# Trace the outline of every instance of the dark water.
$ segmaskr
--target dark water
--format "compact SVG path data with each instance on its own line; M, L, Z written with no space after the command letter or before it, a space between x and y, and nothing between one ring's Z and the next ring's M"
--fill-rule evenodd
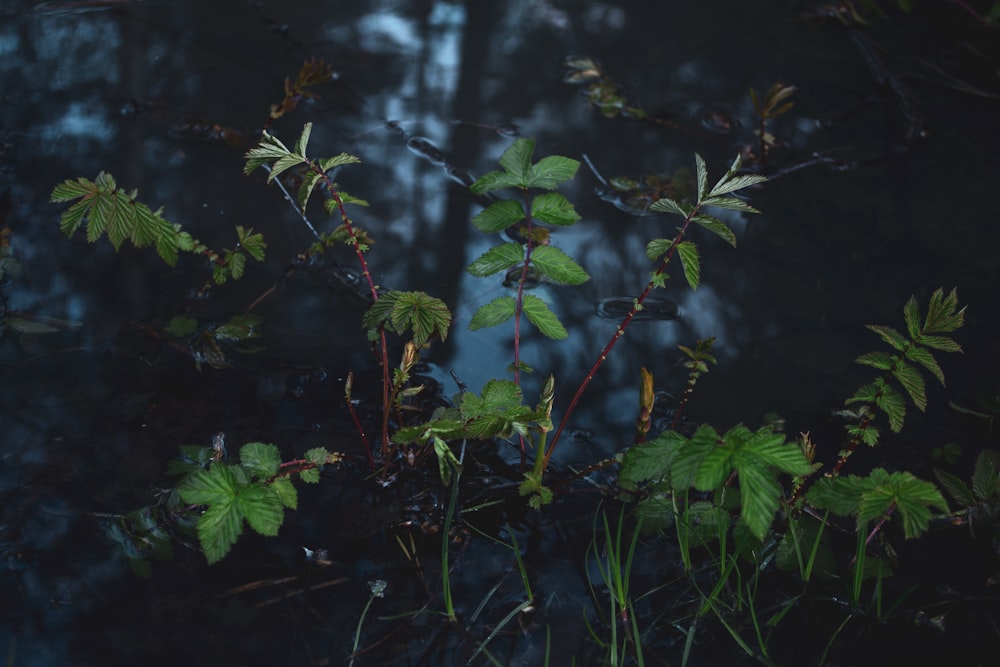
M480 206L457 181L487 172L510 141L509 125L537 142L536 155L561 154L594 163L563 189L584 218L553 241L587 268L594 280L581 287L544 290L572 335L556 347L530 335L521 350L527 363L558 378L557 413L617 325L601 315L638 293L648 276L645 241L672 234L676 222L625 210L599 195L603 179L691 169L698 151L718 174L754 137L755 117L746 92L780 81L797 86L796 106L771 128L784 143L765 170L778 177L752 197L763 216L734 219L738 249L702 235L703 285L693 293L677 278L662 292L663 316L634 323L587 393L556 463L581 466L613 454L631 441L640 366L654 371L659 388L679 395L684 378L676 346L714 335L720 364L700 384L687 416L725 428L741 420L754 427L771 410L786 418L790 434L812 429L827 460L839 448L839 428L827 414L869 376L852 359L878 345L865 323L901 324L901 305L914 293L923 304L934 287L955 287L969 308L961 358L944 360L950 393L931 386L928 414L909 416L907 438L889 443L888 464L927 473L930 449L954 441L970 459L997 437L946 406L998 388L995 292L998 286L996 180L999 38L948 3L879 21L863 32L803 18L817 7L804 3L477 2L349 3L134 3L5 4L0 11L0 217L22 271L2 284L5 309L62 322L53 334L3 332L0 432L0 549L7 566L0 579L0 641L14 665L165 664L342 664L349 652L370 579L388 580L387 598L375 600L360 646L373 646L364 663L459 664L523 597L510 550L471 535L461 552L455 584L467 630L448 631L437 617L385 619L421 608L429 594L392 535L414 536L431 591L437 591L440 537L413 529L380 530L407 512L432 518L443 502L414 478L387 496L348 473L305 493L276 541L248 541L227 565L206 569L200 555L183 546L147 580L134 576L104 531L110 516L144 505L170 483L161 472L180 444L208 444L220 430L233 442L273 441L289 454L319 445L361 453L340 396L348 369L358 373L361 415L371 417L375 362L357 320L365 306L322 270L285 272L313 237L261 173L242 175L242 155L305 59L331 62L337 79L271 129L288 144L312 120L314 155L350 152L364 161L336 175L346 190L373 203L354 218L378 240L369 257L377 284L426 291L447 301L460 320L446 343L430 350L426 375L452 394L451 371L476 390L510 364L510 333L465 331L469 314L504 288L463 272L468 263L496 242L468 224ZM497 638L502 664L542 664L546 627L553 629L552 664L600 664L604 653L588 638L583 616L595 618L586 583L595 498L585 493L544 515L483 515L483 529L514 524L543 607ZM233 226L252 226L266 236L269 258L240 281L191 300L208 271L189 257L172 270L147 251L63 238L48 196L56 182L105 170L213 248L234 245ZM208 325L236 315L275 284L278 290L254 309L263 319L262 352L236 356L232 370L195 369L191 358L148 334L182 312ZM563 77L566 55L589 55L666 125L602 118ZM964 594L989 599L981 584L1000 565L986 556L970 576L965 560L946 564L937 572L963 570ZM663 620L648 636L667 664L678 662L684 638ZM676 558L667 545L649 549L637 569L653 587ZM720 635L694 649L697 665L739 660L716 646L730 639ZM332 567L306 563L302 546L330 549ZM511 452L482 456L500 471ZM317 208L309 218L324 230L333 225Z

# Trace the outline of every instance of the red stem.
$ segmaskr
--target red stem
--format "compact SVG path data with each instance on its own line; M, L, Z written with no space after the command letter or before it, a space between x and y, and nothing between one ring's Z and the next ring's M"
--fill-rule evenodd
M586 388L592 380L614 346L624 334L625 330L655 285L659 276L663 274L669 262L675 253L677 246L683 238L688 227L700 208L700 204L695 206L685 219L684 223L675 237L668 252L664 257L653 276L650 280L596 360L587 375L579 386L562 418L544 455L542 466L542 471L546 469L562 433Z

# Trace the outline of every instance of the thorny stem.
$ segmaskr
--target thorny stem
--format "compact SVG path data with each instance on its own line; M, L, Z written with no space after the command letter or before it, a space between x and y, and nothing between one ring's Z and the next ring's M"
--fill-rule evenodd
M644 301L655 286L659 277L664 273L667 266L684 236L688 227L701 208L700 201L686 217L682 226L673 240L671 246L643 291L634 302L633 306L619 325L575 393L566 410L545 453L541 468L543 472L547 467L561 434L569 420L585 390L617 342L624 334L625 330L635 315L640 309Z
M526 189L523 193L525 201L526 221L526 236L527 240L525 258L518 283L515 310L514 324L513 367L514 382L516 386L520 387L519 373L520 369L520 329L524 290L524 284L527 279L534 243L531 236L532 226L532 221L528 199L528 193ZM519 434L519 442L521 454L521 469L525 469L526 461L526 443L523 435Z
M378 291L372 277L354 228L346 212L342 198L332 182L320 166L310 159L308 163L311 169L318 173L337 206L342 221L351 239L353 248L361 266L363 274L368 284L373 302L379 298ZM390 455L390 442L388 428L388 415L391 406L389 402L390 376L386 337L383 329L379 328L381 364L383 377L382 392L383 421L382 425L381 444L383 464L387 463ZM387 473L387 466L383 466L383 474Z

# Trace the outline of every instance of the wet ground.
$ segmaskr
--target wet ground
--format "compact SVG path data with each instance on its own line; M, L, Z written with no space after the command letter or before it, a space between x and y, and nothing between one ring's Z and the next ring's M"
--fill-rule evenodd
M931 386L928 413L909 415L905 436L856 457L857 473L877 463L929 477L933 450L953 442L962 452L952 469L965 478L978 451L998 444L989 422L948 408L998 391L996 156L1000 147L997 29L979 20L989 6L942 3L905 15L889 2L863 26L819 3L709 3L651 9L643 2L355 3L346 6L233 2L59 2L0 8L0 210L4 327L0 344L0 647L10 665L171 664L343 664L358 649L357 664L489 664L477 649L485 640L500 665L543 665L548 637L551 664L605 664L606 653L589 633L608 631L590 548L599 506L617 518L618 506L592 485L576 486L543 513L529 511L516 491L518 453L507 444L475 446L460 490L462 517L451 536L452 581L461 622L453 627L441 617L441 534L447 495L430 469L407 472L386 489L367 478L364 454L342 397L347 372L353 371L360 419L377 433L378 371L358 318L367 306L342 269L296 259L313 241L309 229L259 171L245 177L242 156L265 124L289 144L311 120L316 155L351 152L363 161L336 174L345 189L373 204L355 217L377 240L369 257L376 282L390 288L424 290L452 305L458 321L446 344L434 344L419 372L445 399L457 390L452 374L476 390L510 364L508 332L467 332L468 316L505 287L466 275L464 266L495 242L468 224L482 204L462 185L491 169L514 134L537 140L536 157L558 153L589 163L563 191L584 218L553 241L592 273L589 284L546 292L572 335L557 346L529 336L522 351L529 365L556 373L558 413L648 276L645 241L672 232L675 222L647 214L648 203L682 182L698 151L717 174L747 147L760 153L749 88L762 92L778 81L795 86L795 106L768 126L777 143L760 169L774 181L751 195L762 216L736 220L738 248L700 236L704 284L693 294L679 279L657 294L661 304L633 326L588 391L555 462L560 473L610 456L631 443L640 366L652 369L662 394L661 428L685 380L676 346L714 335L720 364L699 385L686 417L724 427L780 413L790 434L811 429L825 461L835 458L842 428L829 415L869 375L852 360L878 344L867 323L900 324L908 295L955 287L969 308L960 357L945 360L948 392ZM276 540L245 539L223 565L207 567L190 536L174 532L172 558L154 562L148 579L130 572L120 515L157 502L172 482L163 472L182 444L209 445L220 431L230 444L272 441L291 457L317 445L349 454L349 462L303 493ZM990 579L1000 568L990 536L961 527L901 548L897 591L919 584L889 624L856 618L826 664L867 664L887 651L972 665L997 648L1000 607ZM232 245L234 225L252 226L268 240L267 257L241 280L199 294L209 269L192 257L168 268L152 252L63 237L49 195L57 182L103 170L214 248ZM692 601L670 539L652 536L641 541L633 590L651 591L635 609L647 629L647 664L681 664ZM846 611L818 598L774 637L778 664L814 664ZM212 365L210 350L161 334L170 319L183 314L207 331L252 306L262 334ZM268 119L290 78L312 57L329 64L335 76L283 118ZM751 664L724 630L704 623L688 664ZM608 97L571 76L588 57L628 103L599 110ZM516 538L536 597L531 609L510 614L526 601L511 539ZM354 637L375 580L389 584ZM793 583L774 580L774 605L796 593ZM308 216L322 230L334 226L318 208ZM946 632L925 621L947 609Z

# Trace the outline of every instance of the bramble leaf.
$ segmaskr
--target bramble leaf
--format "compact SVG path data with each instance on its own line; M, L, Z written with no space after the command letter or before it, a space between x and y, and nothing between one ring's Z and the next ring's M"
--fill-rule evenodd
M903 335L891 327L878 325L866 325L866 327L876 333L887 343L895 349L899 351L906 350L910 343Z
M303 482L312 484L320 482L320 473L318 469L315 468L303 469L299 474L300 478Z
M646 251L647 256L650 260L655 261L668 252L673 246L673 239L658 238L652 240L647 244Z
M525 294L523 300L523 311L529 320L542 334L551 339L560 340L568 337L568 332L546 303L536 296L529 294Z
M734 247L736 247L736 239L735 235L729 227L723 222L715 217L700 213L692 218L692 222L701 226L715 234Z
M468 326L472 330L476 330L501 324L514 317L516 308L516 302L514 298L510 296L502 296L480 307L472 318Z
M655 202L650 206L650 210L655 212L672 213L685 217L690 214L694 207L689 204L677 202L668 198L661 198Z
M688 283L692 290L696 290L700 282L700 257L696 246L693 242L687 241L681 241L677 246L677 252L682 264L685 276Z
M530 173L526 183L527 187L551 190L555 189L559 184L570 180L574 177L580 165L578 161L563 156L553 155L543 158L530 168Z
M323 447L317 447L307 450L304 454L305 460L314 465L321 466L326 464L329 453L327 449Z
M520 243L510 242L491 248L469 265L466 270L473 276L484 277L506 270L521 263L524 259L524 249Z
M538 246L532 252L531 259L532 265L553 282L566 285L579 285L589 280L590 276L585 270L563 251L551 246Z
M707 193L707 166L704 160L700 155L695 153L697 184L697 197L699 202L703 201L706 197Z
M421 348L436 333L442 341L446 339L448 328L451 323L451 314L444 302L422 292L391 291L382 293L362 318L362 325L367 328L376 329L380 326L385 326L396 333L403 335L407 329L412 329L414 344Z
M281 461L280 451L276 445L259 442L252 442L243 445L239 451L240 463L257 478L267 480L275 476L279 469Z
M254 531L265 536L276 536L283 521L284 514L282 501L277 492L273 490L271 485L265 485L261 483L252 483L239 490L236 499L236 506Z
M475 194L482 194L502 189L519 187L523 187L520 180L514 175L506 171L492 171L485 174L475 181L468 189Z
M525 218L524 210L521 204L512 200L499 200L491 204L472 219L472 224L480 231L486 233L500 232L517 223Z
M271 483L270 487L276 495L282 506L293 510L297 509L297 502L298 498L297 491L289 477L285 476L275 478Z
M709 197L702 202L702 206L712 206L729 210L734 210L747 213L760 214L759 210L751 206L741 199L734 197L720 197Z
M533 198L531 205L531 215L536 220L550 224L561 226L571 225L581 218L571 203L562 195L558 193L543 193Z
M521 187L530 187L529 183L531 176L531 160L535 145L534 140L521 138L514 141L503 153L499 159L499 164L512 176L517 180L517 184Z
M892 372L892 374L903 387L918 409L925 412L927 404L925 385L923 378L918 370L914 367L901 360L897 360L896 365Z

